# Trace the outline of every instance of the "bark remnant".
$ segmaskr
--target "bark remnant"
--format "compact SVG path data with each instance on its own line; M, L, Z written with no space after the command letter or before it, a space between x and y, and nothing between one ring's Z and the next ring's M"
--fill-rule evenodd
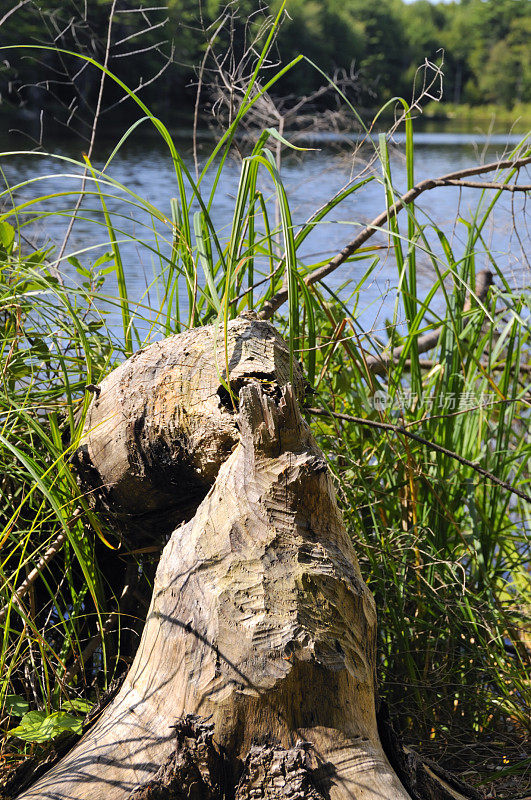
M213 726L205 723L193 715L188 715L175 725L175 747L174 751L152 779L136 789L129 795L129 800L224 800L227 768L228 763L224 755L213 743Z

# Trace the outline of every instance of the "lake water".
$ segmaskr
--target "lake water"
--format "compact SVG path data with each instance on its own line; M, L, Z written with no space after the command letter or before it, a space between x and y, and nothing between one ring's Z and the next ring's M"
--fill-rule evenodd
M290 200L294 225L301 225L343 185L366 167L372 149L366 146L352 158L355 136L342 138L342 148L334 135L321 135L306 143L317 150L296 155L286 150L282 165L282 178ZM144 125L115 156L107 172L111 177L170 216L170 199L178 194L176 178L166 147ZM153 224L150 216L124 201L124 193L112 190L116 198L108 201L121 242L121 251L131 296L156 306L156 297L147 297L144 290L162 265L151 249L169 251L170 228ZM473 165L505 157L522 140L520 136L500 134L489 137L477 133L423 132L416 134L415 181L438 176ZM531 250L524 195L505 192L484 231L484 238L501 272L512 286L530 285L530 271L527 257ZM322 261L334 255L386 206L382 181L374 180L331 213L306 241L300 255L306 264ZM458 259L468 232L467 224L477 211L480 193L477 189L446 187L427 192L418 200L428 239L438 257L444 258L437 238L430 229L431 220L444 230ZM43 176L38 180L14 191L18 204L40 195L79 190L79 166L38 153L1 156L0 165L10 186ZM394 257L384 249L380 253L380 261L361 295L358 313L364 329L382 330L385 318L392 315L397 273ZM66 255L75 254L84 264L93 261L110 248L95 196L85 201L69 241ZM68 222L68 209L74 205L75 197L51 197L28 210L55 213L35 220L24 234L35 243L61 244ZM233 212L241 164L236 158L227 161L211 212L221 239L226 236ZM329 287L337 291L348 278L355 282L362 276L370 261L359 261L341 266L328 280ZM399 192L405 189L404 139L396 134L391 156L394 185ZM426 293L437 278L428 254L418 250L419 291ZM57 156L80 159L81 145L60 138L53 144ZM0 136L0 151L5 152L28 147L25 137L4 132ZM176 143L191 172L193 167L190 135L180 131ZM119 139L103 139L95 153L94 165L101 167ZM199 159L204 159L212 146L207 137L200 139ZM476 270L491 266L479 247ZM64 258L59 268L76 280L74 268ZM495 192L487 192L480 206L485 210ZM206 196L213 178L207 176L202 187ZM3 209L9 208L9 197L3 196ZM529 184L529 172L520 179ZM183 282L182 297L187 295ZM379 176L377 163L373 172ZM384 235L378 240L385 245Z

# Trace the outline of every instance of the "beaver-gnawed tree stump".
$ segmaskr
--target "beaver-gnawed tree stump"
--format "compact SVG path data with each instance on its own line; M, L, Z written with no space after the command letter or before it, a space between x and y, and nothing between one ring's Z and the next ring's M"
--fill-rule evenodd
M138 652L119 694L74 749L20 797L34 800L156 798L203 798L207 800L266 798L353 800L403 800L410 798L388 762L377 734L374 697L376 612L373 598L361 577L353 547L337 506L332 481L324 458L298 408L304 382L296 363L290 384L289 350L270 324L247 315L230 323L226 351L222 328L205 328L168 339L132 357L102 382L89 414L79 456L81 475L99 507L130 537L141 543L143 526L149 538L173 529L159 562L151 603Z

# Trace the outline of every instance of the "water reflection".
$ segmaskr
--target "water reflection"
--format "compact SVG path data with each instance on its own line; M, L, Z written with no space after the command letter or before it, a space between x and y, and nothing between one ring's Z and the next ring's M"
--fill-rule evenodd
M167 266L171 243L171 226L157 220L121 189L121 185L158 208L167 219L171 219L170 198L178 196L178 187L170 156L164 144L146 128L138 131L115 156L107 173L118 185L105 187L113 197L109 200L132 298L157 305L153 290L145 292L155 275ZM60 159L41 154L11 155L0 160L8 184L22 184L14 193L18 205L46 193L47 199L22 211L25 237L35 242L61 243L80 184L81 168L67 159L81 159L79 144L57 139L54 149ZM354 159L348 149L329 148L335 134L312 137L319 150L285 155L281 174L291 203L293 222L297 227L304 222L351 178L364 169L372 151L368 145ZM420 292L426 294L436 278L434 260L443 271L448 265L432 223L443 229L453 249L456 262L462 256L471 220L484 214L495 192L487 192L482 200L478 189L445 187L425 193L418 202L425 240L435 255L430 255L420 241L417 250ZM439 176L483 161L488 162L506 156L521 139L516 135L477 136L469 133L421 132L416 135L415 180ZM352 195L308 236L300 253L306 265L332 257L385 207L384 189L376 163L376 179ZM357 311L364 329L383 330L385 318L392 316L397 275L396 263L392 252L385 248L343 266L327 280L330 288L347 298L376 254L380 261L363 291ZM531 242L525 220L525 196L506 193L499 200L482 236L503 275L515 286L529 282L529 267L525 256ZM67 255L75 255L84 264L92 262L110 248L96 193L86 198L67 247ZM212 216L221 241L228 237L240 175L240 161L228 159L212 207ZM394 185L398 193L406 189L406 171L403 136L395 134L391 157ZM101 169L119 137L102 142L93 161ZM188 168L194 173L190 137L179 138L177 144ZM2 151L28 146L20 136L4 136L0 137ZM490 265L483 247L478 247L476 270ZM60 267L74 280L78 280L73 264L64 259ZM211 146L206 136L199 141L199 157L204 159ZM210 194L214 172L202 181L203 196ZM262 188L266 197L272 194L272 184L265 179ZM183 281L180 291L182 302L187 303L187 290ZM4 211L11 204L7 194L3 199ZM379 244L388 242L384 234L377 235ZM197 201L192 201L192 211L200 209ZM517 233L514 228L514 219L520 220Z

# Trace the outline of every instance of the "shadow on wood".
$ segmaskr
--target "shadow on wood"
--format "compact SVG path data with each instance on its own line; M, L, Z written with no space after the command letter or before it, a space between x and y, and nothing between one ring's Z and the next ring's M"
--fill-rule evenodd
M332 800L405 800L409 797L381 748L374 704L376 612L372 596L361 577L353 546L342 519L326 462L298 408L304 380L295 364L293 385L289 384L289 352L270 324L247 315L230 323L226 355L221 329L205 328L166 340L129 360L105 380L89 416L80 459L85 480L98 489L96 500L130 536L141 540L143 520L150 536L175 527L159 561L151 604L138 652L118 695L78 744L56 765L19 797L34 800L157 798L321 798ZM238 393L238 403L223 395L225 360L230 364L229 383Z

